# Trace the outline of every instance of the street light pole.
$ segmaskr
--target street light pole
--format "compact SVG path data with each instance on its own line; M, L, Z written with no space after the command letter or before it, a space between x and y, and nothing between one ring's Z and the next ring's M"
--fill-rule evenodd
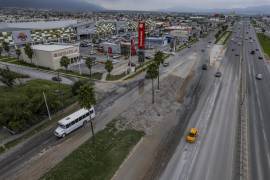
M51 117L49 109L47 102L45 93L44 92L43 90L43 95L45 103L46 106L49 119L50 121L51 119Z

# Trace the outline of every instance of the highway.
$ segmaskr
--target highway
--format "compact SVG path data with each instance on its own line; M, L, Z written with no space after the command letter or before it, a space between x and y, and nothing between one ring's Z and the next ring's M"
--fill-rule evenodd
M217 180L227 180L234 179L236 175L235 168L236 164L237 126L239 114L239 103L240 65L240 59L242 51L242 45L238 45L236 41L229 40L228 47L219 67L212 67L207 70L207 75L203 78L208 78L206 86L201 93L199 101L190 118L188 128L194 127L198 129L199 133L197 141L193 144L190 144L185 141L185 137L181 138L179 136L179 145L160 178L162 180ZM214 75L218 69L222 74L222 78L215 78ZM232 38L235 39L243 32L236 32L238 33L233 33ZM235 29L242 26L238 24Z
M0 179L13 179L19 171L23 173L24 168L26 163L35 157L39 159L42 166L42 158L45 162L47 160L44 156L45 151L53 151L49 149L54 149L54 153L50 154L50 158L54 157L53 162L56 162L58 159L61 160L65 154L68 154L67 150L66 150L68 146L72 146L73 149L81 143L86 140L90 137L90 132L89 127L80 129L77 131L69 135L67 138L59 140L53 135L53 131L56 125L54 125L47 128L24 143L23 143L12 149L8 152L0 156ZM102 129L109 122L120 113L133 102L139 97L138 92L138 81L143 80L145 76L142 74L137 77L134 82L126 84L119 85L119 89L121 86L126 88L126 91L116 94L111 94L108 98L103 100L96 108L97 113L97 117L95 121L96 128L94 129L97 131ZM210 38L205 39L199 42L194 45L190 49L186 49L178 53L174 56L170 57L170 66L167 68L161 67L161 78L166 75L178 65L182 63L182 60L187 61L189 60L188 56L192 56L195 52L202 53L201 50L207 46L209 40L213 40L213 33ZM60 148L62 152L60 157L56 156L59 154ZM145 84L148 84L150 89L150 80Z
M244 45L244 59L247 69L247 84L248 110L249 132L249 167L250 173L249 175L251 180L266 180L270 179L270 130L269 132L270 124L270 113L269 109L270 101L270 75L269 70L265 61L263 60L259 60L257 56L263 56L260 46L258 42L254 28L251 25L249 28L249 22L245 22L245 31L249 33L244 36L249 39L250 36L254 42L251 42L249 40L245 40ZM255 75L260 72L263 76L263 80L256 80ZM255 54L251 56L250 52L254 49ZM260 51L256 51L257 48Z

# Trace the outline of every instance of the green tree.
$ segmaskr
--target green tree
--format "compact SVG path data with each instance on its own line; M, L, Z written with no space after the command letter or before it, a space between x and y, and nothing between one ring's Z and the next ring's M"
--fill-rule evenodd
M108 60L107 60L105 64L105 68L109 74L109 77L112 70L113 70L113 66L112 61Z
M9 87L12 87L14 85L16 77L14 73L10 71L11 70L7 67L6 69L0 69L0 80L1 82Z
M157 64L154 63L150 64L147 68L147 72L146 72L148 77L151 78L152 82L152 102L154 105L154 79L156 79L158 75L158 68Z
M18 60L21 54L21 51L18 47L15 51L17 56L17 58Z
M95 59L91 57L87 57L85 61L85 63L87 67L89 70L90 79L92 76L92 71L91 71L93 66L95 62Z
M62 56L64 57L61 57L60 61L60 65L61 67L65 67L66 71L67 71L68 66L70 63L70 61L68 57L66 56Z
M4 41L2 44L3 49L9 54L10 48L8 43Z
M158 67L158 91L160 88L159 83L160 85L159 81L160 71L159 70L160 64L163 64L164 62L164 56L163 52L159 51L155 54L154 60Z
M1 46L0 49L0 57L2 54L3 48Z
M96 103L95 91L94 91L93 87L88 84L86 84L80 87L80 91L78 96L78 100L81 107L87 109L89 111L89 115L91 127L92 134L93 136L94 141L95 139L93 124L90 113L90 110Z
M24 48L24 51L28 58L30 59L31 63L32 64L33 64L32 59L33 59L33 55L34 53L32 48L30 44L26 44Z

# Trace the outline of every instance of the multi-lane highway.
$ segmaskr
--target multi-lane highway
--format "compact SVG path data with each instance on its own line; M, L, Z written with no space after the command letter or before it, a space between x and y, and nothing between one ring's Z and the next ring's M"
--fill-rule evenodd
M179 140L179 145L160 178L163 180L217 180L227 180L235 178L236 174L235 167L237 152L236 148L237 142L237 126L239 115L239 96L240 74L240 61L242 50L242 44L239 45L237 39L243 31L236 31L231 37L235 40L229 42L224 58L222 59L219 67L210 67L204 78L208 78L207 84L200 97L199 102L190 119L189 128L194 127L199 129L199 135L196 143L192 144L185 142L185 137ZM214 77L215 71L221 71L222 77L218 78ZM239 23L234 29L242 26Z
M60 147L73 146L72 143L77 145L81 143L90 137L89 128L81 129L67 137L66 140L58 140L54 137L53 132L54 126L51 126L46 129L37 135L25 142L16 147L9 152L0 156L0 179L11 179L19 173L23 173L25 167L25 163L30 160L35 156L40 159L40 164L42 164L42 159L46 162L45 152L51 149L58 149L54 151L60 151ZM123 84L122 87L128 87L125 92L118 94L112 95L107 99L103 101L96 107L98 115L96 121L96 130L100 130L110 121L125 109L130 104L139 97L138 94L137 80L133 83L129 84ZM165 76L167 74L178 65L182 63L182 60L186 61L189 60L189 56L193 55L195 51L202 54L201 49L206 47L208 45L208 41L213 41L213 33L209 39L205 39L197 43L189 49L186 49L178 53L174 56L170 57L170 66L166 68L164 67L161 68L161 76ZM63 159L63 155L59 156L61 157L55 156L54 162ZM144 79L143 73L136 79ZM68 154L65 150L62 154ZM19 174L16 178L20 178ZM57 152L53 153L57 155ZM49 156L53 157L52 155Z
M250 180L266 180L270 179L270 130L269 132L270 124L270 112L269 108L270 102L270 92L269 94L270 86L270 75L269 70L265 61L258 58L259 56L263 56L260 46L257 39L256 34L253 27L247 22L245 22L244 27L245 31L244 52L244 61L246 65L247 73L247 92L249 132L249 164ZM263 80L256 80L255 76L259 73L263 75ZM253 56L250 52L254 49L255 53Z

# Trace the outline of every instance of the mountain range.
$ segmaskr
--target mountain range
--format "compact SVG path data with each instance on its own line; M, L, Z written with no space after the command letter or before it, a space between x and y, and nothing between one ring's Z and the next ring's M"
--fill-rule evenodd
M181 7L175 7L163 10L160 11L171 12L192 12L209 13L229 13L234 12L238 14L270 14L270 5L265 5L263 6L257 6L242 8L232 8L214 9L207 9L199 8Z
M85 0L0 0L0 7L12 7L29 8L48 9L60 10L79 11L100 11L105 10L104 8L98 5L84 1Z

